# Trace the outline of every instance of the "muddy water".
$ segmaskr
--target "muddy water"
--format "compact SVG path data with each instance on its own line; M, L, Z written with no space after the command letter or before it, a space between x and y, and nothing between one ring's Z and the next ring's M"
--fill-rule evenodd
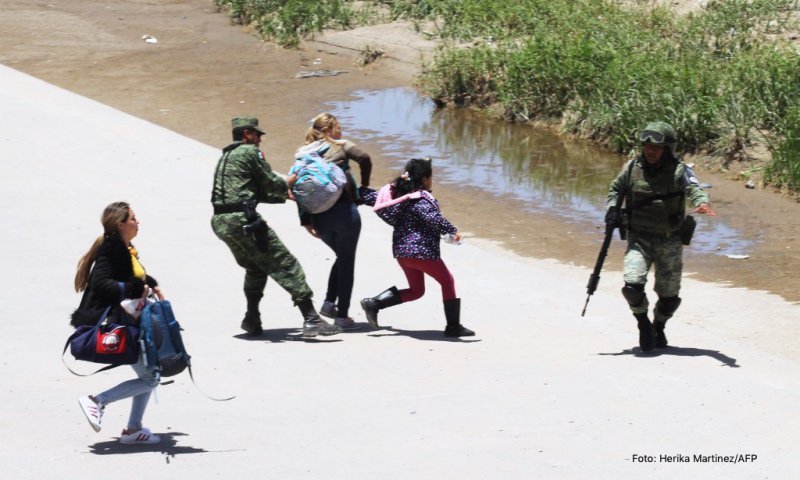
M451 188L465 205L475 196L492 198L503 203L512 200L518 216L534 224L544 215L556 217L573 231L596 235L598 222L602 222L608 185L625 162L625 158L580 142L561 139L542 129L490 120L464 109L437 110L432 102L411 89L395 88L383 90L355 92L352 100L329 103L330 110L339 118L348 137L359 143L379 146L383 158L388 158L398 172L406 160L414 155L434 158L435 180ZM687 255L748 255L760 236L758 231L742 232L729 225L722 219L704 216L699 223L693 244ZM482 237L495 231L497 226L488 222L474 233Z

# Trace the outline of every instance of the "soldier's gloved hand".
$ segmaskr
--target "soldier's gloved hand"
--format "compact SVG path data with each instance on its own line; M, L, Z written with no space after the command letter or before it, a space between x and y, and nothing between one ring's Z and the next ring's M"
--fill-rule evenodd
M620 211L618 207L611 206L608 210L605 217L605 222L607 226L611 227L615 227L619 226L620 222Z

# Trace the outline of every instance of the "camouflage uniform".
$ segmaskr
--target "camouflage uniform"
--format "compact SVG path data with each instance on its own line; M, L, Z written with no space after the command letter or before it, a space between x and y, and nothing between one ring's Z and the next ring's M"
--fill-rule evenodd
M305 279L304 271L297 260L287 249L272 229L265 225L266 248L258 248L254 235L244 231L243 226L255 219L248 219L241 206L245 201L251 201L254 209L256 203L284 203L287 198L288 187L284 178L272 171L263 154L254 144L235 142L224 149L215 171L212 196L215 213L211 220L211 226L216 235L229 247L238 264L245 269L244 292L248 302L248 311L241 327L251 333L261 333L261 325L258 305L267 283L267 278L271 277L290 294L294 304L299 306L305 318L304 333L316 332L322 324L310 301L313 294ZM257 120L252 117L238 117L233 120L233 126L252 126L256 131L263 133L257 126ZM338 332L318 331L324 335ZM261 219L257 212L254 217Z
M620 194L630 191L629 205L635 205L650 196L681 193L669 199L656 200L640 208L633 209L628 220L628 246L624 260L624 281L629 284L644 285L651 265L655 265L655 291L659 297L678 296L682 271L682 245L678 232L685 216L685 197L696 206L708 202L708 196L699 186L690 168L673 157L666 159L656 168L650 168L641 156L631 161L634 165L627 165L611 184L608 196L608 207L616 205ZM630 307L635 314L649 311L646 297L641 305Z
M651 338L647 338L650 324L647 315L649 304L644 288L651 265L655 267L655 281L654 290L659 298L654 311L656 334L656 347L666 347L666 338L663 333L664 325L681 303L679 295L682 272L682 242L679 234L686 215L686 202L687 198L695 207L708 202L708 196L699 185L691 169L673 155L671 142L662 140L655 145L666 145L660 162L656 165L650 165L642 154L629 162L609 186L607 204L610 212L621 204L621 196L626 196L628 243L624 259L623 276L625 284L622 291L632 312L639 322L640 331L644 329L640 342L644 351L652 347ZM647 126L654 129L666 127L665 131L671 133L674 143L674 133L668 125L659 122Z

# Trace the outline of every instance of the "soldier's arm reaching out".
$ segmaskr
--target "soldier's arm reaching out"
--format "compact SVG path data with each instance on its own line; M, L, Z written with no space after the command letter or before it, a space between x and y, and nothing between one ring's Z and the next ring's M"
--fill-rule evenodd
M262 152L258 149L258 157L255 162L254 171L254 178L256 182L257 190L257 201L261 203L284 203L288 196L288 188L287 181L280 175L274 172L269 164L264 157Z
M687 196L695 207L693 213L709 215L710 216L716 216L716 212L710 207L708 194L700 186L692 169L688 165L684 165L684 169L682 179Z

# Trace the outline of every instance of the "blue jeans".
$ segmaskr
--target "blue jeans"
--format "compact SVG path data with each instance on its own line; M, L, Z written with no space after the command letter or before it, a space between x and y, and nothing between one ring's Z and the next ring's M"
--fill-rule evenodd
M354 280L355 255L361 228L361 220L355 204L351 202L336 203L330 210L312 216L312 224L324 243L334 251L336 258L329 275L328 284L325 300L329 302L337 302L337 317L344 318L348 316Z
M130 415L127 426L127 430L137 430L142 428L142 419L151 393L159 383L158 377L152 374L144 365L141 355L139 361L135 364L131 365L139 378L123 382L118 385L93 397L103 406L129 397L133 397Z

